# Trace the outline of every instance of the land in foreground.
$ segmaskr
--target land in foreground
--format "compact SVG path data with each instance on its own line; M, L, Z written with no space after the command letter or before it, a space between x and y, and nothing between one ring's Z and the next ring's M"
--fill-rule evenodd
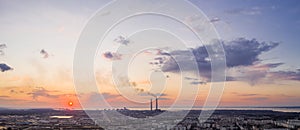
M163 121L152 121L150 125L148 124L143 124L145 129L149 129L149 125L150 126L155 129L166 129L183 130L190 129L194 130L201 129L300 129L300 112L281 112L269 110L217 110L204 122L198 119L201 110L191 110L188 114L183 120L179 121L175 127L166 125ZM28 109L24 110L4 109L0 109L0 129L6 130L11 129L43 130L48 129L92 129L99 130L103 129L101 125L97 125L83 110L64 110L42 109ZM120 110L116 111L128 115L133 116L137 115L140 118L150 118L155 115L160 114L166 111L148 111L138 110L140 111L132 110ZM112 127L122 129L132 129L133 127L130 123L126 125L114 124L110 124ZM113 110L97 110L93 111L99 113L109 113ZM183 111L173 112L174 116L178 113ZM143 117L143 113L145 114Z

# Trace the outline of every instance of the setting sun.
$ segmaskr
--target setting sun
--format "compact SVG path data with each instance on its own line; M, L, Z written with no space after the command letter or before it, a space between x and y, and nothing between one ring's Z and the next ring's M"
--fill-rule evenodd
M68 104L69 106L73 106L73 102L71 101L69 101Z

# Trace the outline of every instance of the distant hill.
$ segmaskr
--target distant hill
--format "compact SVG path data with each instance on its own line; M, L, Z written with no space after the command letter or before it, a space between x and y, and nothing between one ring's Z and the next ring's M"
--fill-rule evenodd
M4 108L0 108L0 115L9 115L11 114L16 115L20 115L35 114L43 114L51 112L57 112L57 110L52 109L48 108L34 109L12 109Z
M0 107L0 110L10 110L8 108Z

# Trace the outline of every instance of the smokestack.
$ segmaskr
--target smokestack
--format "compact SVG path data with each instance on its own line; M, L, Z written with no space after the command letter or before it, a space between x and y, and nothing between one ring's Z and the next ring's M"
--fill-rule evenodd
M158 98L156 96L156 110L158 110Z
M150 101L150 109L152 112L152 98Z

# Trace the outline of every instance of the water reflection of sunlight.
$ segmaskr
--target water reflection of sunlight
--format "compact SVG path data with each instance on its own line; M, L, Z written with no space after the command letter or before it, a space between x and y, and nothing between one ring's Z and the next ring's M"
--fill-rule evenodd
M69 119L73 117L74 116L50 116L50 118L54 118L63 119Z

